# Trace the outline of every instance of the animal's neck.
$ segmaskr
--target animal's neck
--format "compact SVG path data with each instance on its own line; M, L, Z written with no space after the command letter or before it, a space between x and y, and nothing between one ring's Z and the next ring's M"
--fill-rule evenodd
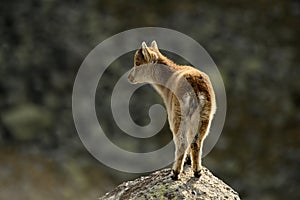
M157 62L159 64L165 65L169 67L171 69L175 71L179 69L181 67L173 62L173 61L162 55L160 55L160 57Z
M176 71L178 71L178 67L172 61L168 64L173 64L171 65L167 65L167 63L166 62L162 63L163 62L154 63L150 63L143 66L140 66L137 73L141 82L144 82L152 84L156 84L165 85L168 80L173 76Z
M150 83L163 99L166 104L168 101L169 96L170 92L174 90L175 85L174 84L174 80L176 79L178 70L180 70L180 68L175 64L172 61L168 63L171 65L167 65L167 63L160 63L155 64L152 68L152 76L153 82L150 82Z
M180 71L181 67L177 65L172 61L165 57L160 58L157 63L153 64L149 64L142 67L140 69L143 75L143 82L146 82L151 84L154 88L160 95L166 103L167 101L168 95L174 88L174 81L177 77L177 73L176 72Z

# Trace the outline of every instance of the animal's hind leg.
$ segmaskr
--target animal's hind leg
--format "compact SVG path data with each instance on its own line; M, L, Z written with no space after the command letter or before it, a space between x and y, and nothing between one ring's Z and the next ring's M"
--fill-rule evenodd
M202 147L200 146L202 146L201 142L196 142L196 141L191 144L191 154L192 166L195 178L196 177L200 177L201 167L201 155L202 153L200 152Z
M187 143L186 138L185 138L183 133L179 132L175 137L174 140L176 148L175 153L175 161L173 167L173 173L172 178L173 180L177 180L178 178L178 176L182 169L183 161L183 160L185 156L185 152L188 146Z
M203 140L204 140L209 128L209 120L202 120L201 123L199 130L199 133L195 136L193 141L192 142L190 147L191 149L191 154L192 166L195 178L196 177L200 177L201 173L201 168L202 166L201 162L202 152Z

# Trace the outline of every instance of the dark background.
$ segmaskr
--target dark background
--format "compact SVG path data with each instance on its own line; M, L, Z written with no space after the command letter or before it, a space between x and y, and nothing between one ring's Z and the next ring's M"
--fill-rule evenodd
M299 49L300 5L298 0L274 0L238 1L240 0L174 2L168 1L60 1L56 0L40 1L32 0L1 1L0 6L0 179L0 199L95 199L125 180L129 180L141 175L118 172L106 167L93 158L83 146L76 132L72 117L71 100L73 83L81 62L93 48L108 37L128 29L147 26L155 26L173 29L188 35L200 43L210 54L219 68L226 87L228 104L226 121L221 137L213 150L204 160L204 164L216 175L238 191L242 199L300 199L300 82ZM116 60L106 72L99 85L96 101L99 97L106 104L96 104L97 112L107 115L107 119L100 122L112 140L122 147L138 151L148 151L147 147L155 149L171 139L171 133L166 126L158 136L144 144L120 133L111 116L110 106L110 94L114 81L133 65L133 51ZM148 85L138 90L132 101L144 102L130 107L134 119L141 124L146 124L150 121L147 116L149 106L161 100Z

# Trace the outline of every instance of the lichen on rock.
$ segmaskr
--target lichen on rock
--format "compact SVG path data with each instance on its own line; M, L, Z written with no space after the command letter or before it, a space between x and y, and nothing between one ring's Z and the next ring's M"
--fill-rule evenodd
M141 177L135 180L126 182L123 183L110 192L106 193L104 196L100 197L100 200L111 200L146 199L195 199L199 200L222 199L229 199L238 200L240 199L238 193L234 191L231 187L226 184L221 180L214 176L207 168L203 167L202 169L200 178L193 177L193 173L190 167L186 166L184 169L183 173L180 174L179 180L175 181L171 180L171 169L165 169L155 172L150 175L145 177Z

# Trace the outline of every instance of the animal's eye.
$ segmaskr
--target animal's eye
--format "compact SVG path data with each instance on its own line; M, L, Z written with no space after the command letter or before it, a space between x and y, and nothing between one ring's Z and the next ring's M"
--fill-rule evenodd
M139 62L136 61L135 64L137 67L139 64Z

